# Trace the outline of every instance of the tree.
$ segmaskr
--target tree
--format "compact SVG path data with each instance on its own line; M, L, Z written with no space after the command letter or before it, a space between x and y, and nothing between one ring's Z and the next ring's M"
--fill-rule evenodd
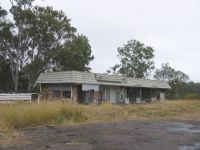
M181 83L185 82L189 80L189 76L184 73L180 71L176 71L174 68L170 67L169 63L165 63L167 64L162 64L161 69L156 69L154 76L155 79L168 82L171 83Z
M1 37L3 40L1 41L2 45L2 47L1 52L2 52L4 56L8 58L12 76L13 81L14 85L14 90L16 91L18 90L19 80L19 73L22 69L24 64L27 57L27 50L29 49L28 45L29 41L29 36L27 31L30 26L29 19L27 15L31 12L30 7L31 9L31 2L33 1L23 0L16 0L16 5L13 0L10 0L12 6L10 10L11 15L12 13L13 18L13 22L9 21L2 26L2 32Z
M56 70L62 70L66 71L69 70L88 71L90 70L89 66L88 66L90 61L94 59L94 58L91 53L91 47L88 40L86 36L80 35L73 37L73 40L67 43L66 43L65 47L64 47L59 50L58 50L55 60L56 58L57 66Z
M29 49L24 68L25 73L27 78L28 86L28 91L32 87L40 73L46 71L50 71L57 67L57 62L55 62L55 58L59 49L65 47L65 44L74 39L71 38L75 36L76 29L70 25L70 19L69 19L65 16L64 12L55 10L54 11L52 7L45 7L47 8L35 6L32 11L33 15L34 16L32 20L30 20L32 29L30 27L28 32L30 41L29 44Z
M4 26L8 25L7 24L6 19L5 21L6 14L7 16L7 11L5 10L0 6L0 55L1 57L3 55L2 50L4 45L3 44L4 40L2 35L4 32ZM0 58L2 59L3 57Z
M117 68L118 70L118 72L124 75L132 77L141 78L147 77L154 68L154 63L152 59L154 58L154 50L152 47L146 46L142 43L138 41L134 40L131 40L127 42L128 43L122 46L124 47L119 47L118 50L118 56L120 60L120 63L113 67L111 69L116 72Z
M70 69L83 71L91 69L88 66L90 61L94 59L91 53L91 48L88 41L87 37L78 34L75 29L70 23L71 20L66 16L64 12L55 10L51 7L45 7L33 6L32 4L34 0L10 0L12 6L9 13L13 16L13 20L8 21L2 25L1 37L1 47L0 51L9 61L12 77L15 87L15 91L18 91L19 79L27 82L25 85L27 86L27 90L30 91L40 73L45 71L62 70L66 70ZM73 58L77 58L76 61L70 57L73 55Z
M155 71L154 78L158 80L165 81L169 83L171 87L171 89L168 95L168 97L173 99L174 98L179 98L182 96L179 93L180 90L184 84L185 83L188 81L189 81L189 76L184 73L181 71L176 71L174 68L170 67L169 63L165 63L167 64L162 64L161 69L158 69Z
M3 36L7 34L4 33L6 32L4 31L8 29L10 25L7 21L6 19L7 11L5 10L0 6L0 90L9 91L10 88L11 90L13 83L12 84L12 80L9 79L13 77L11 77L11 73L9 67L9 62L7 58L5 57L3 52L2 51L4 48L4 41Z
M11 91L13 86L13 84L12 80L9 79L12 78L9 66L9 64L8 60L7 60L2 56L0 54L0 91Z

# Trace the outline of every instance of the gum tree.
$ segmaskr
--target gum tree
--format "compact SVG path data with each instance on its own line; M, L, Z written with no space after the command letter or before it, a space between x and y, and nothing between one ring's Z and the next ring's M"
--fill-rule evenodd
M134 40L131 40L129 41L121 47L118 48L118 58L120 59L120 63L111 68L112 71L116 73L116 72L130 77L143 78L148 77L153 69L154 69L154 60L153 62L154 54L154 50L152 47L146 46L142 43L138 41Z

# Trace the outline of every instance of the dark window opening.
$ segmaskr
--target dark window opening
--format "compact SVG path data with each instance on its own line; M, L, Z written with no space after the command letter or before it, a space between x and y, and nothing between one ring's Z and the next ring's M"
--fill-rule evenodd
M71 98L71 91L63 91L63 98Z

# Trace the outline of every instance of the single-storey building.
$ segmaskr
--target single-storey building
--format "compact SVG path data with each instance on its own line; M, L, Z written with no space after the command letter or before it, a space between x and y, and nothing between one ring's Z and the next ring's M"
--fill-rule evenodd
M103 101L107 101L114 104L119 103L136 103L148 101L161 100L165 100L165 93L170 87L168 83L160 81L134 78L129 77L125 77L121 75L112 75L96 73L85 72L75 71L66 71L62 72L55 72L41 73L36 83L40 85L41 99L59 100L59 99L82 103L84 104L93 103L98 103Z

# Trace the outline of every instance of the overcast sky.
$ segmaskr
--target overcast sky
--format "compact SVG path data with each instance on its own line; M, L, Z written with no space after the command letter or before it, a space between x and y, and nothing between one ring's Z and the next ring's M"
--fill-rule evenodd
M95 57L94 61L90 64L93 72L105 73L108 68L119 62L117 55L117 47L121 46L131 39L135 39L140 41L149 46L153 47L155 50L155 61L156 67L160 67L162 63L169 62L171 66L178 70L182 71L189 75L191 80L200 82L200 71L199 67L200 63L200 0L44 0L46 1L36 0L35 4L45 6L45 5L52 6L56 9L63 10L71 20L72 25L77 28L79 33L86 35L89 39L92 49L93 54ZM5 8L9 8L10 6L8 0L0 0L1 5Z

